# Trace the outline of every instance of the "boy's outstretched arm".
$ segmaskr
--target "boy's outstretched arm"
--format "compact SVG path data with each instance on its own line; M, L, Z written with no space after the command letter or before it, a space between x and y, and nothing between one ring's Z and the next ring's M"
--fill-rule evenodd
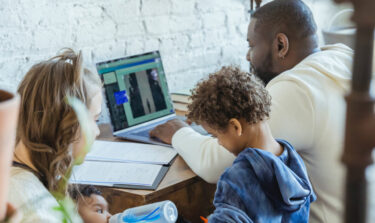
M199 176L209 183L216 183L221 175L227 167L231 166L235 158L234 155L218 144L217 140L209 136L204 136L196 132L181 120L175 119L157 127L149 133L150 135L159 138L165 142L171 143L179 154L186 162L191 169Z

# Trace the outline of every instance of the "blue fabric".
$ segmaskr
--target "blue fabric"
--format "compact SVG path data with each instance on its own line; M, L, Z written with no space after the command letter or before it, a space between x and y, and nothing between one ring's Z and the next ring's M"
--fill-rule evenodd
M247 148L238 155L232 166L228 168L220 178L214 199L215 211L209 218L209 222L216 222L214 223L265 222L269 223L278 222L297 222L299 223L308 222L310 205L316 198L308 178L305 166L303 161L291 145L287 142L283 140L277 140L284 148L283 153L278 157L271 153L263 150L252 148Z

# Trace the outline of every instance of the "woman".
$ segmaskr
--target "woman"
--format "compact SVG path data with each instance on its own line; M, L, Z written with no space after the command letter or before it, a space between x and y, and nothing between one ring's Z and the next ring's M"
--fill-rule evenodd
M61 222L62 213L53 209L59 205L53 193L67 194L67 190L61 182L76 158L84 156L83 146L85 142L79 130L79 124L73 109L65 102L66 96L73 96L83 101L89 110L93 133L97 136L100 133L95 121L101 113L101 83L98 76L82 68L82 56L67 48L60 55L34 65L28 72L19 86L18 92L21 97L20 113L17 131L17 141L14 156L13 166L11 172L10 194L9 198L11 203L24 213L22 222L44 222L48 223ZM82 222L78 216L71 216L74 222Z

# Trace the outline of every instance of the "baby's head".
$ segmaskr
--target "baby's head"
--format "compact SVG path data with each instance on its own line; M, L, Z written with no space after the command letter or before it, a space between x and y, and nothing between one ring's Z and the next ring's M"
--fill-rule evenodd
M210 74L208 78L198 83L191 96L192 102L188 107L188 119L202 125L212 136L217 138L219 143L229 151L236 155L246 148L245 143L247 134L242 133L251 133L257 124L260 124L269 117L271 101L271 99L262 82L252 74L242 72L238 67L225 67L213 74Z
M91 185L79 185L77 186L72 186L70 189L70 193L73 200L75 200L78 208L78 211L84 222L85 223L107 223L111 215L108 211L108 204L102 194L98 189Z

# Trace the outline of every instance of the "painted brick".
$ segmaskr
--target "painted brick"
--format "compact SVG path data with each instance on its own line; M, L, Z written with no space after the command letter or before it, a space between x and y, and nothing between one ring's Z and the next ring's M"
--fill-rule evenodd
M153 50L161 50L169 85L174 90L190 87L200 79L217 70L223 65L238 64L244 69L248 69L248 64L245 58L247 47L246 36L249 17L247 11L249 7L249 1L229 0L110 0L103 1L91 0L68 0L62 1L40 0L31 1L17 0L1 0L0 9L0 68L2 72L0 76L0 86L4 83L9 83L14 89L32 64L55 55L58 50L64 47L71 47L77 50L81 49L85 57L84 64L93 69L96 62L111 58L121 57ZM323 11L328 3L324 0L305 0L310 6L318 11ZM326 18L316 16L318 25L326 23ZM341 8L331 8L324 14L331 14Z

